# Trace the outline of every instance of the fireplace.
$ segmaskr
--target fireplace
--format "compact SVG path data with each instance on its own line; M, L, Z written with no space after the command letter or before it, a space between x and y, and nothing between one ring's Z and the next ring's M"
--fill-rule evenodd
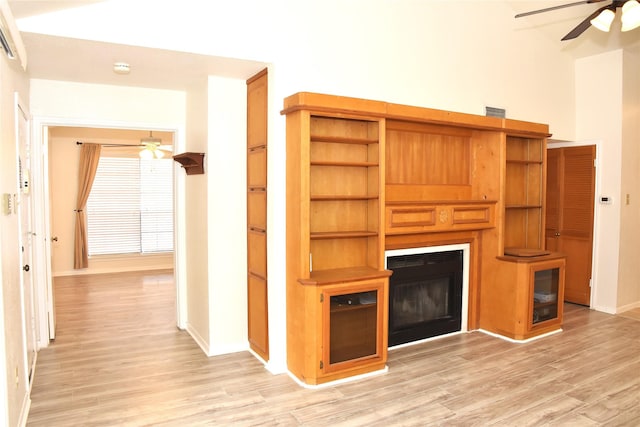
M393 271L389 284L389 330L388 343L390 347L411 343L451 333L466 331L468 282L468 244L386 251L386 268Z

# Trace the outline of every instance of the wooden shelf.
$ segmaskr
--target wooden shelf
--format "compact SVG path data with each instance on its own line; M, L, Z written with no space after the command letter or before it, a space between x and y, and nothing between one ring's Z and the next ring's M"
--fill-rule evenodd
M383 278L387 278L393 273L389 270L380 270L365 266L361 266L359 267L354 267L335 269L312 271L308 279L298 279L298 282L303 285L314 286L319 286L357 281Z
M311 135L310 139L312 143L313 142L339 143L344 144L361 144L366 145L371 144L378 143L378 139L362 138L345 137L337 136L331 136Z
M325 161L312 161L310 164L313 166L328 166L351 167L367 167L378 166L378 162L347 162Z
M205 153L185 152L185 153L174 155L173 158L176 162L180 163L185 170L187 175L204 174L204 157Z
M544 162L537 160L509 160L509 159L505 162L512 164L521 164L525 165L530 164L541 164Z
M344 201L367 200L374 200L378 199L378 195L320 195L314 196L316 195L310 197L311 201Z
M376 237L378 234L378 232L366 231L333 231L331 232L314 232L310 233L310 239L314 240L319 239L342 239L351 238L372 237Z

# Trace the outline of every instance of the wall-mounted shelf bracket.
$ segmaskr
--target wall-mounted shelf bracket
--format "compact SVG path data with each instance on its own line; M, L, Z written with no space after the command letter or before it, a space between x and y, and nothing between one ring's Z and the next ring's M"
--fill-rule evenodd
M185 153L174 155L173 159L182 165L185 170L187 175L204 174L204 157L205 153L185 152Z

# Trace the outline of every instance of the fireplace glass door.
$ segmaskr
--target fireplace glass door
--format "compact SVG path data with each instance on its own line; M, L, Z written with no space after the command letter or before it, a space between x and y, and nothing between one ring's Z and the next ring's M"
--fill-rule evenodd
M462 275L463 263L461 250L443 252L394 256L387 258L387 268L393 271L390 281L389 310L389 347L436 336L461 330L462 306Z

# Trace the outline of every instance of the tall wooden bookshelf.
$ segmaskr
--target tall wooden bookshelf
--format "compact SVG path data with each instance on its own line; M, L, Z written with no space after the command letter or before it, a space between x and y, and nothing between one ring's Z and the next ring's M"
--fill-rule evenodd
M387 355L387 293L389 272L384 270L384 229L383 225L384 189L382 182L384 166L384 120L354 115L345 115L328 111L316 112L302 108L287 112L287 338L289 370L301 381L308 384L318 384L358 374L384 369Z

